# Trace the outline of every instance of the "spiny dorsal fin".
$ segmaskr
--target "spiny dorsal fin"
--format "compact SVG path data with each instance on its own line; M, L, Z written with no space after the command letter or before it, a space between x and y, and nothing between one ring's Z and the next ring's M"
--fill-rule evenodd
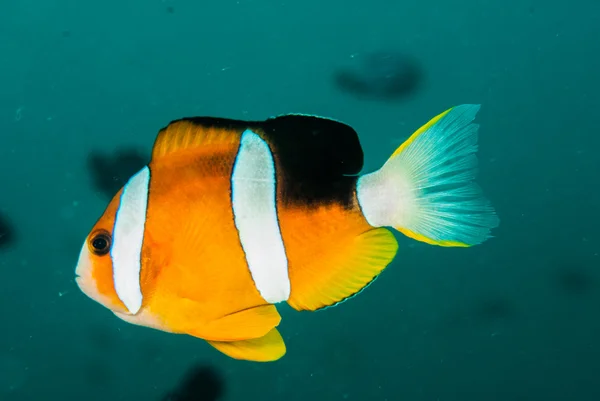
M248 123L242 121L219 118L203 117L196 117L192 118L185 118L171 122L168 126L160 130L155 142L152 153L153 160L175 153L191 151L197 151L204 149L214 151L221 147L227 149L238 144L242 133L247 126Z

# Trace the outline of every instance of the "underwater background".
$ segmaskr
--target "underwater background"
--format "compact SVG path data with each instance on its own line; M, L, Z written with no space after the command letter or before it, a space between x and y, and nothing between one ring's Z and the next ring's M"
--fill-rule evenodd
M429 401L600 400L600 152L600 3L596 0L549 1L521 0L390 1L294 0L145 1L1 0L0 13L0 401L141 400ZM85 237L119 186L145 162L158 130L174 119L199 115L258 120L289 112L314 114L342 120L357 129L365 152L365 172L378 168L411 133L438 113L461 103L482 103L476 122L480 124L479 182L502 219L493 239L470 249L433 247L398 235L400 253L377 281L357 297L338 307L314 313L297 312L282 304L280 329L289 350L282 360L265 364L231 360L197 338L165 333L125 323L81 293L74 282L74 268Z

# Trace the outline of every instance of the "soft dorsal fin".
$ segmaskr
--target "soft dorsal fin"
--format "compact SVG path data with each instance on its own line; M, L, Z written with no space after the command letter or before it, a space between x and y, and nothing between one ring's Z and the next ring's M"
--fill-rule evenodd
M288 114L269 119L260 124L266 139L274 148L289 175L301 177L306 176L315 177L319 176L338 177L344 175L357 175L363 167L363 152L356 131L348 125L332 119L300 114Z
M269 119L259 125L262 135L269 144L277 160L280 193L285 204L321 204L337 203L349 206L353 204L356 178L363 165L363 152L356 131L346 124L327 118L296 114L290 114Z
M198 151L204 149L208 151L215 151L220 147L227 149L238 144L242 133L247 125L244 121L207 117L193 117L173 121L168 125L160 130L155 141L152 153L152 159L155 160L174 153L192 151Z

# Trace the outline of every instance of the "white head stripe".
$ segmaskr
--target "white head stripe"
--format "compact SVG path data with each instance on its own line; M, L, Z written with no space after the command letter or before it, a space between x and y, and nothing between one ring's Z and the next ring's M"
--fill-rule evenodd
M238 231L241 244L246 256L246 260L251 274L257 289L266 302L275 303L287 300L290 294L290 283L288 273L288 264L283 241L278 222L276 203L276 186L275 163L268 145L260 136L249 129L242 134L241 143L233 169L231 180L232 204L235 224Z
M141 309L142 297L140 282L141 260L141 253L144 235L150 177L150 169L146 166L132 177L125 185L122 192L119 206L116 213L113 234L113 241L110 253L113 265L113 277L115 289L119 298L133 315Z

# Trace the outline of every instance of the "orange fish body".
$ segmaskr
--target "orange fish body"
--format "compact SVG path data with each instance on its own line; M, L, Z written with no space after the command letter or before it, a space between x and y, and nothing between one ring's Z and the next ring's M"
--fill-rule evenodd
M479 106L462 105L440 114L410 137L379 171L359 176L364 157L356 132L346 124L323 118L292 114L258 122L211 118L191 118L174 121L158 133L150 164L133 176L115 196L89 235L82 249L76 271L77 283L84 293L130 323L201 338L232 358L270 362L285 355L285 345L277 330L281 318L274 305L285 301L297 310L318 310L352 297L374 280L396 255L397 243L388 225L413 238L441 246L467 246L484 241L499 219L473 183L476 126L471 123Z

